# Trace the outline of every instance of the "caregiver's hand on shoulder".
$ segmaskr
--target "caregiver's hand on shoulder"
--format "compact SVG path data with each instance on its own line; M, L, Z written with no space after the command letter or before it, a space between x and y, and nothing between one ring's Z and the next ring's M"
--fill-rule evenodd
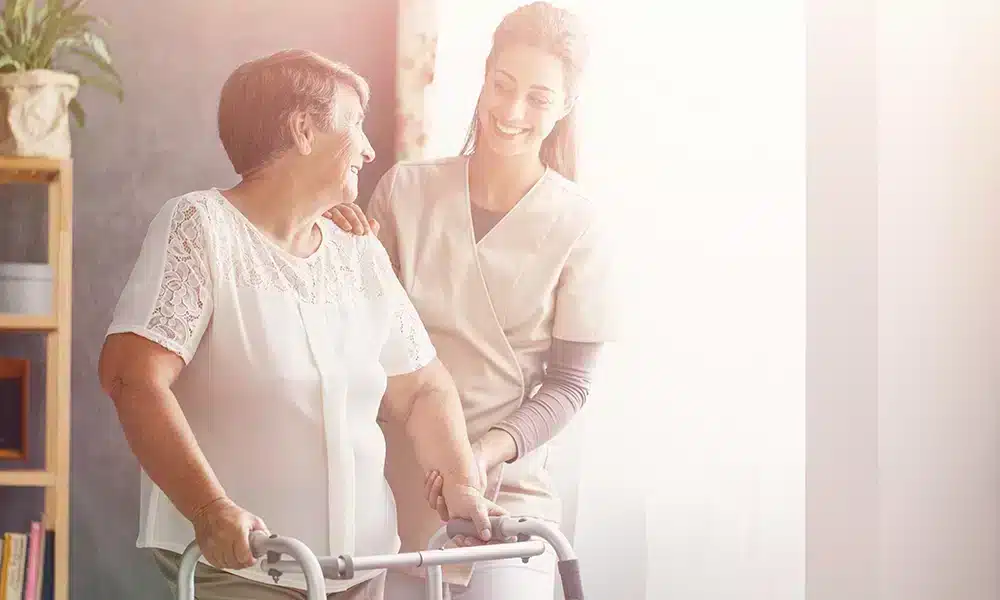
M205 559L214 567L224 569L239 569L253 566L255 559L252 554L249 539L251 531L262 531L268 534L268 529L261 519L237 505L227 498L220 498L201 508L192 519L196 540Z
M378 222L374 219L366 218L362 210L354 203L337 205L323 215L328 218L345 231L353 233L357 235L366 235L370 233L378 234L379 228Z

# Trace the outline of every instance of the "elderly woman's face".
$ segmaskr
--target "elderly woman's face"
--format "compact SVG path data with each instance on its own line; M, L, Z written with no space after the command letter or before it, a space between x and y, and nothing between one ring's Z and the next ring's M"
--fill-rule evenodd
M364 164L374 160L375 154L363 129L364 113L359 96L353 89L348 88L339 90L335 103L336 110L330 130L317 132L311 154L316 168L330 188L342 190L344 203L354 202L358 195L358 181L359 173Z

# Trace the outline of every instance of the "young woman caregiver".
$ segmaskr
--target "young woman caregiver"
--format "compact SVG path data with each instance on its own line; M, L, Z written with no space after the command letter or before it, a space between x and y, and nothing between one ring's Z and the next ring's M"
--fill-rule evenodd
M496 30L475 115L464 150L459 157L398 164L388 170L375 188L368 210L374 226L439 355L456 382L477 456L499 488L496 502L510 513L560 521L560 505L546 470L549 440L567 424L586 399L600 345L615 334L609 270L613 267L591 201L575 182L576 134L573 106L586 51L579 21L571 12L537 1L508 14ZM401 431L385 424L387 443L386 474L397 500L403 551L422 550L441 523L435 474L421 471ZM478 564L473 571L450 566L446 573L454 600L551 600L555 575L555 557L548 554L523 563L519 559ZM420 573L392 573L386 583L387 600L423 599L424 589ZM366 231L364 215L355 206L341 206L327 215L345 230Z

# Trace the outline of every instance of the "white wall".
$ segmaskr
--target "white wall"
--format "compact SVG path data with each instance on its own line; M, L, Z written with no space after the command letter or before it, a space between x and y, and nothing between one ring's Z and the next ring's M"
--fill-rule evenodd
M806 182L806 53L803 0L740 1L736 0L672 0L645 12L636 0L629 12L604 1L601 34L617 52L593 78L606 89L590 107L604 152L589 164L609 168L601 199L623 209L635 234L624 236L631 251L622 267L633 283L629 309L635 325L624 362L613 367L606 405L618 411L619 395L642 402L625 428L606 428L619 440L638 433L647 445L641 464L646 465L648 566L646 592L647 600L802 600L805 576ZM585 454L584 481L591 476Z
M998 319L1000 312L1000 40L1000 3L974 0L882 0L878 6L877 28L879 181L879 336L880 590L883 600L995 600L1000 597L998 509L1000 505L1000 363Z
M929 0L809 0L810 14L810 230L808 528L808 600L996 600L999 596L998 508L1000 504L1000 376L997 371L1000 294L1000 60L1000 6L992 2Z
M807 0L807 121L808 203L807 322L806 597L810 600L875 600L877 592L878 534L877 407L877 200L874 8L872 0Z

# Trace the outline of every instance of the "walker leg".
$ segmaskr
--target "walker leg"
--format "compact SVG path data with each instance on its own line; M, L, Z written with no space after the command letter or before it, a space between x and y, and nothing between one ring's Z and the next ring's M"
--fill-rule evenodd
M441 565L435 565L427 567L427 582L428 600L450 600L450 590L445 589L445 584L443 578L443 571ZM450 538L447 533L446 528L442 527L431 539L428 544L428 550L442 549Z
M427 596L428 600L444 600L444 587L442 567L439 565L434 565L427 568Z

